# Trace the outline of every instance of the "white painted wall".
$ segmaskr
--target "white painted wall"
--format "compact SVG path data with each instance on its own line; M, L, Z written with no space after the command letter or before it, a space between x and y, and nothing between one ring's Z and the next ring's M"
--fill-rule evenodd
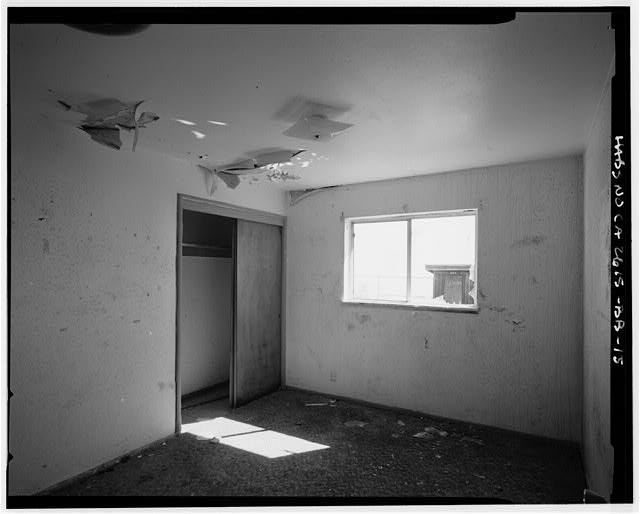
M182 277L181 284L183 304L181 309L180 346L181 394L185 395L228 380L230 372L230 355L232 338L233 314L232 304L233 298L233 259L227 258L184 256L182 260Z
M15 456L9 465L9 494L27 494L37 491L174 432L176 253L177 193L207 197L204 174L196 167L138 148L134 154L125 146L119 151L100 146L74 127L40 115L40 90L34 84L43 82L38 66L31 66L33 44L12 27L10 85L11 91L10 248L10 386L14 395L10 402L9 451ZM234 191L221 186L212 199L282 214L286 211L284 193L271 185L241 185Z
M611 281L610 271L611 209L610 192L611 186L610 166L611 152L610 144L611 130L611 89L608 81L591 131L584 157L584 377L583 461L588 486L602 496L609 498L612 489L613 467L613 449L610 443L610 331Z
M581 439L582 385L582 158L572 157L336 188L312 195L288 209L287 234L286 385L348 397L575 442ZM342 304L343 217L453 209L479 208L478 284L480 313L476 314L443 312Z

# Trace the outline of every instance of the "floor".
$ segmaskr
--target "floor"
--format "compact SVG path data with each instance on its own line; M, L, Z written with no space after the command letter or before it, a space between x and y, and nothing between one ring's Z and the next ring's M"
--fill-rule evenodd
M225 415L230 411L229 402L229 383L228 381L191 394L182 398L181 402L182 406L181 415L183 424L196 422L205 419L212 419L216 417Z
M296 391L282 390L230 411L223 402L211 402L186 409L182 434L146 449L139 454L122 458L120 462L91 476L78 479L50 493L54 495L166 495L175 496L332 497L345 498L370 497L399 497L408 503L436 501L462 497L471 502L481 499L493 502L538 503L580 503L585 485L579 447L476 425L393 411Z

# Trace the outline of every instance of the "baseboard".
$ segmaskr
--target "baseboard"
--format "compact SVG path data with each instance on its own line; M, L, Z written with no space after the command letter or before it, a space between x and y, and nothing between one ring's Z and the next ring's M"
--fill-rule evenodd
M581 444L574 441L554 438L546 436L542 436L505 428L459 419L440 416L425 412L363 400L355 398L306 389L294 386L282 385L280 389L294 391L334 398L340 400L347 401L371 407L384 409L415 416L428 416L434 419L449 422L464 423L522 437L538 440L576 449L581 450Z
M46 496L68 485L73 482L96 474L119 463L124 457L131 457L145 451L151 447L158 445L177 436L177 434L173 433L170 435L130 451L120 456L105 462L88 470L56 483L53 485L33 494L32 496Z

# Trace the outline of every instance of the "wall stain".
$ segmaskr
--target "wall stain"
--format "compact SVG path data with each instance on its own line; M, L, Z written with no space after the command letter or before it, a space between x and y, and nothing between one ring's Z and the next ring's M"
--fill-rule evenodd
M61 331L59 332L63 332L67 331L68 327L64 327L59 329Z
M489 307L489 310L497 312L502 312L506 310L506 308L504 307L493 306Z
M134 320L133 319L133 323L140 323L140 320L138 319Z
M348 331L353 331L355 329L355 325L351 323L348 323L347 327Z
M356 314L356 318L359 322L361 325L366 323L370 321L371 320L371 316L368 314Z
M519 318L513 318L515 319L505 320L505 322L510 323L514 326L513 327L512 332L521 331L525 330L526 327L523 320Z
M520 248L528 246L537 246L545 241L546 237L537 235L538 236L528 236L515 242L511 246L511 248Z
M49 241L45 238L43 238L42 241L43 248L42 250L43 254L49 254L50 250L50 248Z

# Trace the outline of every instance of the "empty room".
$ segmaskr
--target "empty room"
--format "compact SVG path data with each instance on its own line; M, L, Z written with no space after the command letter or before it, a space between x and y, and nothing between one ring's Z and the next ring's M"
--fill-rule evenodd
M612 310L612 289L622 283L622 258L611 259L616 188L629 147L611 144L626 110L624 101L629 9L562 10L468 9L252 9L43 10L8 8L8 398L7 504L16 506L261 505L333 503L535 503L630 502L630 425L619 377L631 368L618 309ZM614 317L619 348L611 347ZM613 157L622 167L612 178Z

